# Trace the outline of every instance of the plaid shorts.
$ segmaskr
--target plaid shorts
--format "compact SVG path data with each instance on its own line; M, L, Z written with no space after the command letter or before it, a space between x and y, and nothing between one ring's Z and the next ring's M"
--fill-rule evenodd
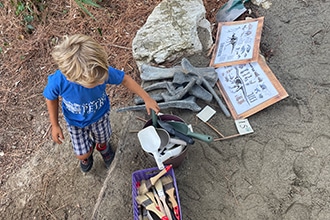
M110 112L109 110L102 118L101 118L96 122L92 124L82 128L74 126L67 124L67 128L68 128L70 134L73 147L73 149L76 155L81 155L85 154L89 152L91 147L96 143L107 143L110 139L111 134L112 132L109 118Z

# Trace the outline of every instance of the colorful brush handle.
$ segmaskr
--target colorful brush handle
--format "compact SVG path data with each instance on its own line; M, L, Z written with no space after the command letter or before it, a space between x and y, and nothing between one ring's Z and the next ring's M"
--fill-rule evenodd
M169 199L173 207L174 212L177 220L180 220L179 208L176 200L174 194L174 188L172 188L167 190L166 189L166 193L169 195Z
M166 216L170 219L168 220L172 220L171 216L171 212L166 202L166 196L163 189L163 186L160 180L158 180L155 184L155 188L160 199L163 205Z
M156 208L156 205L145 195L140 195L136 197L137 202L143 206L144 206L146 210L154 212L161 220L169 220L167 216L166 216Z
M151 185L154 185L158 179L168 172L172 167L171 163L170 165L167 165L163 170L153 177L150 178L150 181Z

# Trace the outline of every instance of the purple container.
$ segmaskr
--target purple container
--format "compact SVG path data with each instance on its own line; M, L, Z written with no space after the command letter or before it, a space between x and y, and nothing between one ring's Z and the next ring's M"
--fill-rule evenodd
M138 205L135 199L138 194L138 186L140 181L142 180L146 180L158 174L160 171L157 166L153 168L150 168L133 172L132 177L132 194L133 210L134 220L139 220L139 212ZM182 219L181 208L179 196L178 189L174 172L174 168L171 168L164 176L170 175L172 177L175 190L176 198L179 210L180 215L180 219Z

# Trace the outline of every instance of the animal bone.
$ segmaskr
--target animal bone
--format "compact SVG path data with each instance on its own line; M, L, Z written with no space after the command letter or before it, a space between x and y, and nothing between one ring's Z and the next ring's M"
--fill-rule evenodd
M182 72L178 72L174 74L172 82L176 85L180 85L188 83L192 81L193 78L197 84L201 84L201 82L197 77L192 74L186 74Z
M165 102L158 103L158 104L161 109L176 108L183 109L187 109L192 111L197 112L201 110L201 107L196 104L196 98L193 96L189 96L189 97L183 100L180 100ZM117 112L130 111L136 111L145 109L145 105L138 105L134 106L130 106L117 109Z
M196 77L196 75L191 73L178 72L174 74L172 82L176 84L182 84L188 82L190 82L192 78L196 78L196 84L200 85L202 82L200 78ZM215 70L213 75L210 74L203 77L212 87L214 87L218 79L218 75L217 74Z
M182 72L176 72L173 77L173 81L171 82L168 81L158 82L148 86L144 87L144 90L148 92L148 91L162 89L167 89L167 91L160 94L151 95L157 102L164 100L165 102L169 101L178 100L188 93L207 102L211 101L213 97L210 93L201 86L199 85L203 82L194 74L190 73L186 74ZM210 74L206 76L210 81L208 82L214 85L218 77L214 70L215 75L211 76ZM134 101L135 104L142 104L145 102L138 96ZM175 86L179 86L176 89ZM184 84L186 86L183 88Z
M150 97L154 99L156 102L160 102L164 100L164 99L162 95L163 94L150 94ZM137 97L134 99L134 103L137 105L139 105L144 103L144 100L142 99L143 98Z
M213 98L212 94L205 89L200 85L195 84L189 91L189 94L196 97L197 98L201 99L207 102L211 102Z
M218 104L224 113L227 117L230 117L230 114L226 107L222 102L214 90L201 74L199 72L197 68L193 67L189 61L185 58L183 58L181 62L181 64L186 73L190 73L194 74L199 77L202 81L202 83L209 91L214 97L218 103Z
M142 80L147 81L158 80L172 78L176 72L184 72L182 68L182 66L175 66L171 68L165 68L157 67L146 64L142 64L141 67L141 74L140 76ZM201 68L196 68L203 76L214 77L215 69L214 67L205 67Z
M182 70L182 67L180 66L175 66L171 68L165 68L157 67L146 64L142 64L141 67L141 74L140 76L142 80L147 81L157 80L164 79L172 78L175 72Z
M189 89L188 94L195 97L203 100L206 102L211 102L213 98L212 94L209 92L203 87L199 85L195 84L192 88ZM167 92L152 94L150 94L150 95L154 100L158 102L163 101L165 96L169 96L172 95L171 93L167 91ZM143 98L137 97L133 100L136 105L143 104L144 102ZM177 90L179 89L172 91L172 93L179 92L181 91Z
M172 82L164 81L166 82L161 82L155 83L149 86L145 87L144 86L144 90L148 92L149 91L159 89L166 89L172 94L170 95L175 95L175 87L174 87Z
M195 85L196 79L192 79L186 86L174 95L172 95L170 96L165 93L162 94L163 97L166 102L175 100L179 100L180 99L189 92L190 89ZM180 88L182 88L181 86Z
M196 103L188 103L188 106L180 106L184 100L179 100L187 94L192 95L194 99L197 97L207 102L211 101L214 96L221 108L228 117L230 116L228 110L224 106L212 87L215 85L218 79L218 76L214 67L198 68L192 66L187 59L183 58L181 65L170 68L163 68L151 66L144 64L140 67L142 71L141 76L142 80L146 81L150 80L165 79L173 77L173 82L158 82L144 88L147 91L159 89L166 89L167 91L160 94L153 94L150 96L158 102L163 100L166 102L160 102L159 105L162 108L187 108L194 111ZM139 105L137 106L125 107L129 110L140 110L144 108L144 105ZM140 104L145 102L141 98L137 98L134 100L135 104ZM205 87L204 89L201 84Z

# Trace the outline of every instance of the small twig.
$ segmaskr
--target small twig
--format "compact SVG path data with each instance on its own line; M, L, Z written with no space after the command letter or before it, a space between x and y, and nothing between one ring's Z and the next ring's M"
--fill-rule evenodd
M28 97L22 99L21 101L26 101L35 97L40 96L42 95L40 94L36 94L32 95Z
M131 69L131 71L135 69L128 63L127 62L127 67L128 65Z
M44 139L49 133L51 129L51 124L49 124L45 133L42 138Z
M48 186L48 182L46 181L44 184L43 196L43 200L47 199L46 198L47 190Z
M48 211L48 215L52 216L55 220L59 219L53 214L53 213L46 205L41 203L41 206Z
M210 128L211 128L218 134L223 138L225 137L222 133L210 124L211 123L205 122Z
M323 31L322 29L317 31L311 36L313 37L319 33Z
M239 203L234 192L231 188L229 184L230 181L229 180L226 176L223 177L227 180L227 184L229 185L227 185L235 200L237 205L239 205Z
M225 137L214 139L214 141L220 141L232 138L237 137L242 135L239 134L236 134L232 135Z
M64 205L54 210L54 212L55 212L67 206L67 204Z
M136 119L140 120L144 122L145 122L149 121L140 117L136 116Z
M253 184L246 178L244 178L245 181L252 186Z
M108 45L110 46L119 48L124 49L131 50L132 48L122 46L113 44L110 44L112 45Z
M212 53L215 47L215 44L213 44L209 50L207 54L207 57L209 57Z

